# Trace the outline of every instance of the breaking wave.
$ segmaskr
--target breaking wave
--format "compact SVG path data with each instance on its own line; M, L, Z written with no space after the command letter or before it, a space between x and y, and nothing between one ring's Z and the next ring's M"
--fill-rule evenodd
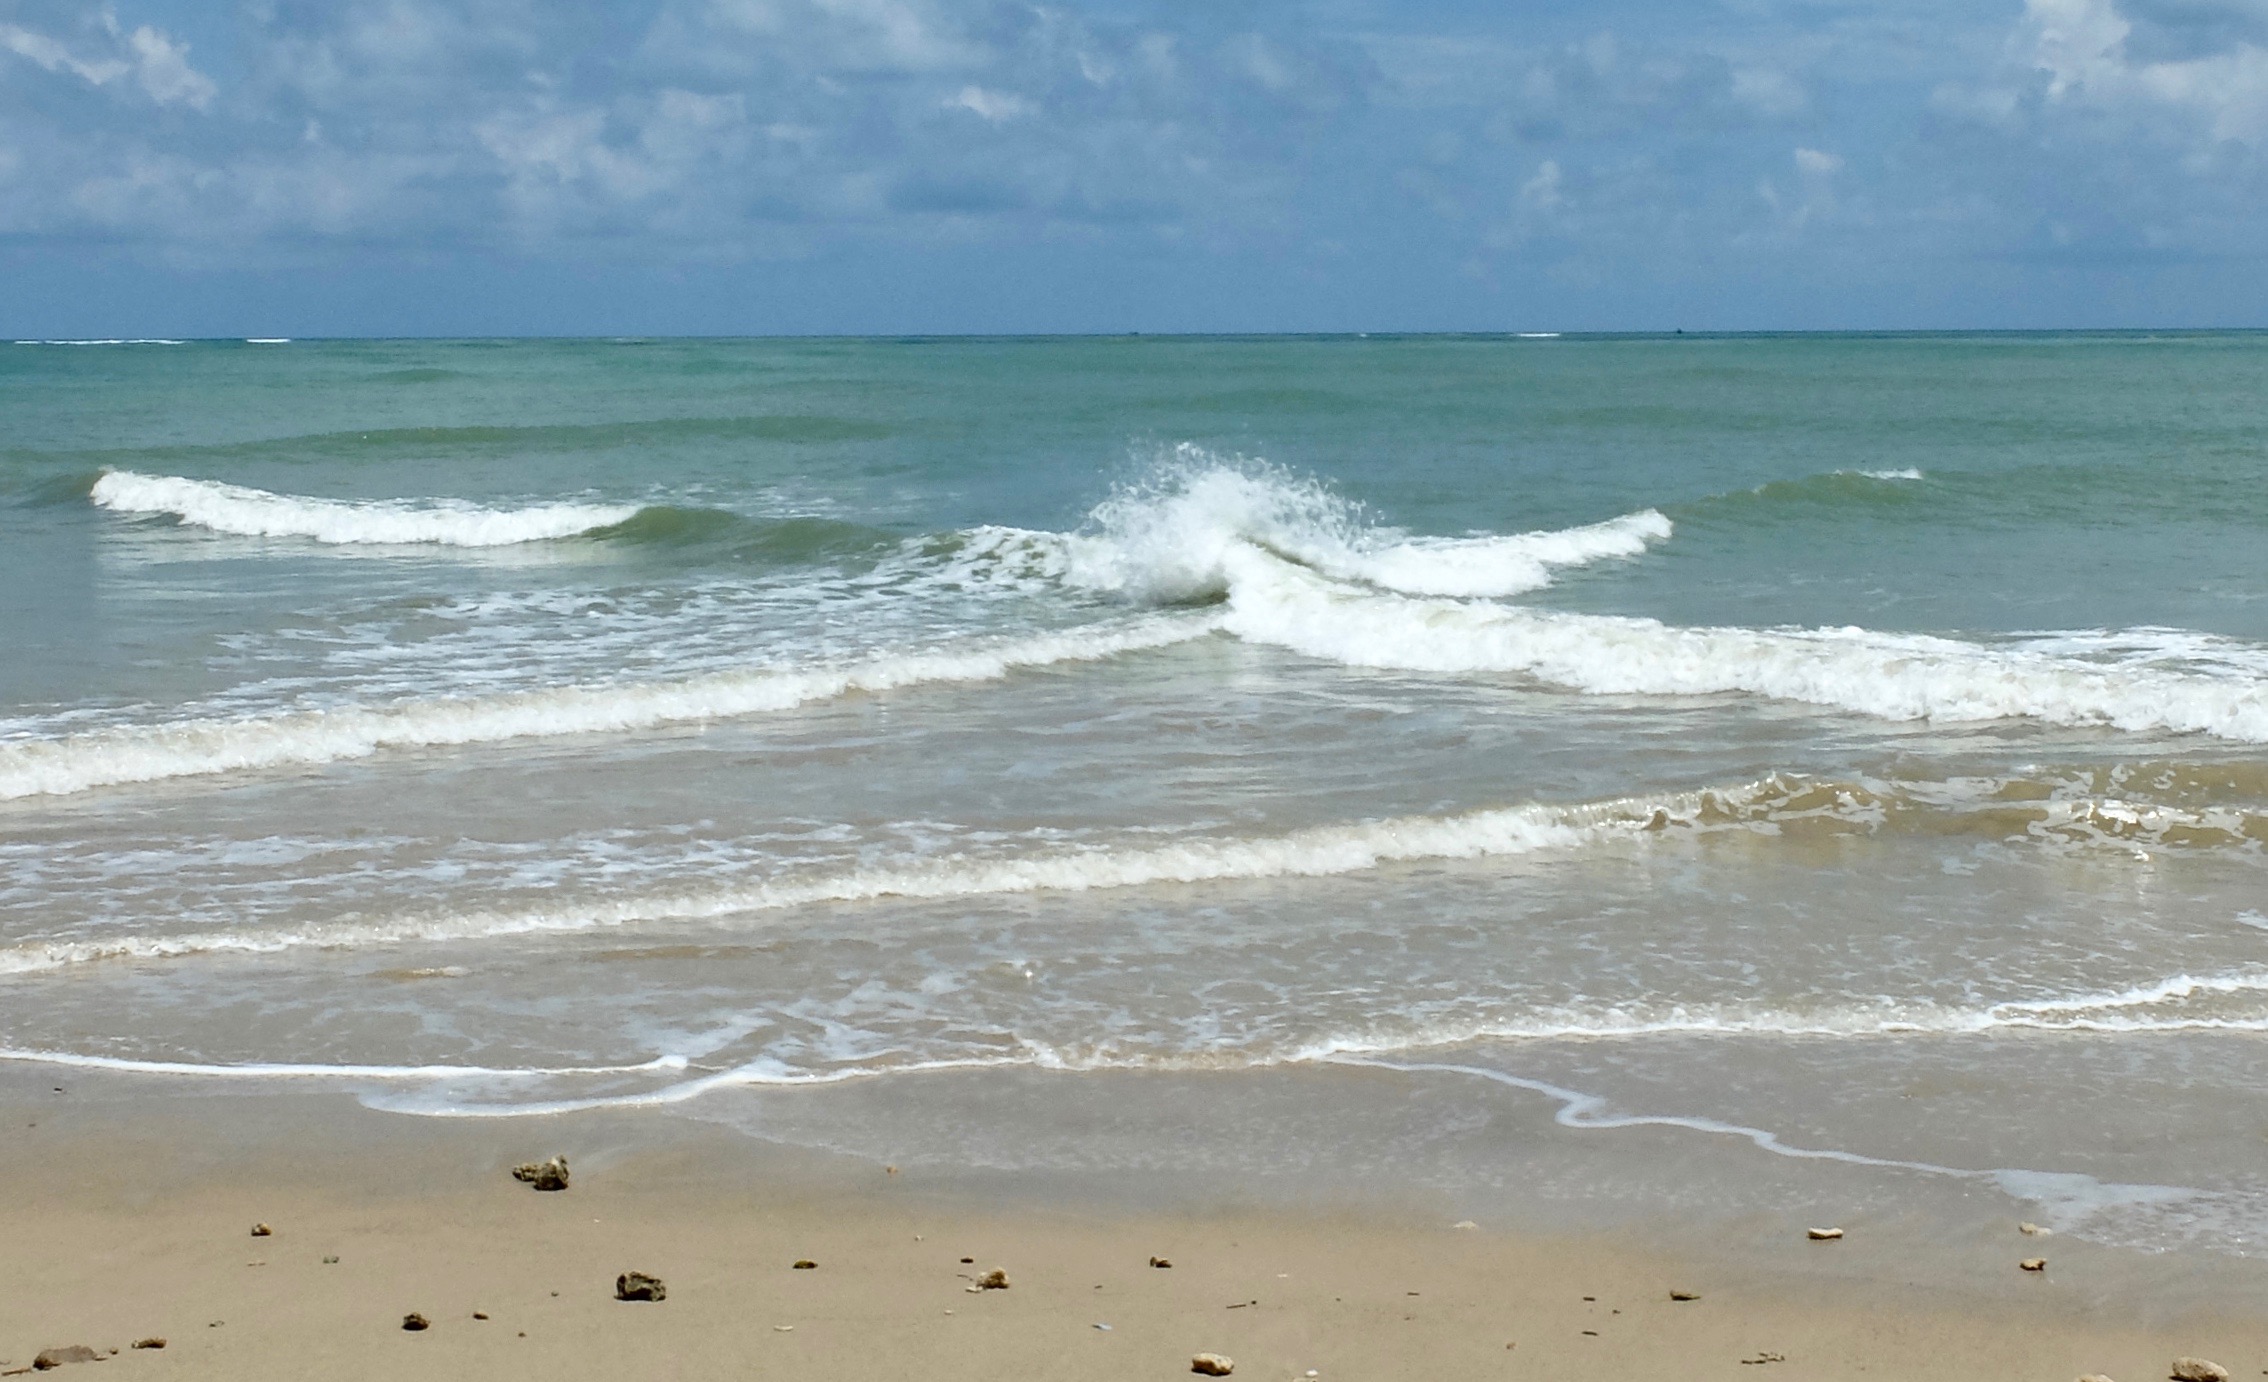
M94 482L89 496L96 505L121 513L171 515L188 525L239 536L304 538L333 545L439 545L470 548L502 546L570 537L625 523L641 512L638 506L552 503L513 509L488 509L457 501L344 501L295 496L213 481L110 470Z
M1920 781L1853 781L1775 774L1745 785L1572 804L1528 804L1440 816L1420 815L1321 826L1262 836L1190 836L1166 844L1107 845L1019 854L967 854L776 874L758 883L666 888L531 907L356 919L284 931L218 930L87 940L47 939L0 950L0 975L30 973L96 961L450 942L746 918L824 904L1085 892L1155 885L1349 875L1399 863L1506 857L1666 834L1766 836L1800 840L1845 835L1960 837L2067 849L2261 851L2268 843L2268 815L2254 803L2150 801L2150 785L2134 781L2139 797L2102 796L2090 770L2048 776ZM1790 1035L1889 1030L1964 1031L2018 1025L2124 1029L2108 1019L2093 1024L2091 1009L2268 990L2268 980L2183 979L2118 1004L2010 1003L1966 1015L1929 1008L1854 1008L1846 1012L1764 1017L1679 1007L1669 1014L1543 1015L1529 1026L1495 1027L1472 1035L1547 1036L1633 1034L1722 1029ZM2268 1030L2268 1016L2203 1022L2184 1016L2184 1025L2237 1025ZM2159 784L2161 796L2193 795L2181 768L2168 767L2178 780Z
M1120 489L1095 509L1081 532L1067 536L1027 534L1030 539L1061 544L1061 572L1074 586L1168 604L1230 595L1233 561L1240 552L1257 549L1331 577L1408 594L1465 597L1516 595L1548 585L1555 571L1613 558L1636 557L1673 534L1671 521L1652 509L1569 529L1458 538L1414 536L1370 521L1362 508L1319 484L1258 463L1220 458L1186 444L1150 480Z
M1222 555L1230 591L1224 628L1239 637L1350 665L1442 673L1515 673L1582 693L1620 695L1693 696L1743 693L1851 711L1889 720L1981 721L2023 718L2057 725L2199 733L2241 742L2268 742L2268 683L2253 677L2090 662L2029 649L1851 628L1783 629L1671 626L1646 618L1560 613L1475 601L1423 600L1336 583L1252 545Z
M1083 630L875 657L843 664L762 669L675 680L607 686L573 686L486 697L443 698L230 720L194 720L90 731L52 739L0 742L0 799L73 793L106 786L256 769L315 765L361 758L387 748L467 745L516 739L641 730L774 711L855 692L889 690L927 683L993 680L1019 668L1094 660L1201 638L1218 628L1217 617L1168 614Z
M1346 874L1393 862L1502 856L1575 845L1607 833L1631 834L1647 826L1658 806L1619 802L1585 806L1504 808L1448 817L1413 817L1306 829L1272 837L1188 840L1144 848L1090 850L991 860L949 859L724 888L648 895L545 909L482 912L332 924L282 932L222 931L81 942L43 941L0 950L0 975L34 972L107 959L156 959L217 952L268 953L307 948L345 948L597 930L650 923L712 920L831 903L893 898L921 900L1041 892L1078 892L1159 884Z

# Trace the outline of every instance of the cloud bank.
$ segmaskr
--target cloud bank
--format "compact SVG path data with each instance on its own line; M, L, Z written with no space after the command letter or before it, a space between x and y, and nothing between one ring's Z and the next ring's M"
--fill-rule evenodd
M16 330L61 329L72 290L123 273L152 295L150 312L246 276L362 284L363 317L387 284L606 281L634 284L539 328L607 330L625 301L710 301L746 287L742 329L826 329L822 302L845 303L839 329L1971 325L2202 321L2268 309L2259 260L2268 189L2268 7L2259 0L2028 0L2016 6L1606 3L1563 14L1477 4L998 3L993 0L650 0L562 8L514 0L257 0L227 7L123 0L0 6L0 240L12 270L51 285L25 298ZM377 313L414 329L455 330L484 300ZM369 329L335 299L331 330ZM921 279L920 297L861 289Z

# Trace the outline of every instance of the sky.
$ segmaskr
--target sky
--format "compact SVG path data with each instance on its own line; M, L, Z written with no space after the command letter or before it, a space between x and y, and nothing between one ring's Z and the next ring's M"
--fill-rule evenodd
M21 336L2058 328L2268 326L2268 0L1603 0L1593 4L1458 0L585 0L575 5L514 0L0 0L0 332Z

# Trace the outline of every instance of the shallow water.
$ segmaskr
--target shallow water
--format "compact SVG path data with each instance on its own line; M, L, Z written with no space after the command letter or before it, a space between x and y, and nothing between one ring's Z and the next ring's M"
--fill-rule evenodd
M0 698L0 1044L17 1056L239 1081L333 1078L405 1113L513 1115L603 1101L740 1121L769 1135L875 1148L970 1069L1031 1071L1091 1092L1134 1072L1337 1070L1351 1092L1413 1082L1476 1111L1510 1100L1578 1147L1663 1127L1734 1147L1712 1196L1820 1156L1892 1204L1924 1182L1978 1188L2104 1242L2251 1253L2262 1243L2268 1013L2268 336L230 343L0 350ZM1475 1186L1562 1155L1458 1117L1411 1129L1381 1115L1302 1153ZM1631 1181L1623 1160L1567 1153L1550 1193L1577 1201ZM1026 1135L1020 1157L1106 1158L1100 1143ZM1187 1164L1242 1165L1249 1146L1176 1138ZM877 1077L891 1099L834 1098L814 1087Z

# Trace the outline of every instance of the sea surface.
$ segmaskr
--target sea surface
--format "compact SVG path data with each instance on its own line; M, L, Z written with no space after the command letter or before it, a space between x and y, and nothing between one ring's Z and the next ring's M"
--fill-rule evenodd
M781 1140L1001 1167L1334 1165L1346 1175L1603 1200L1733 1207L1815 1164L1883 1213L1935 1186L2101 1243L2254 1255L2268 1242L2268 335L2070 335L0 343L0 1056L234 1089L336 1086L403 1115L525 1117L602 1104L724 1121ZM1713 1177L1629 1177L1633 1147Z

